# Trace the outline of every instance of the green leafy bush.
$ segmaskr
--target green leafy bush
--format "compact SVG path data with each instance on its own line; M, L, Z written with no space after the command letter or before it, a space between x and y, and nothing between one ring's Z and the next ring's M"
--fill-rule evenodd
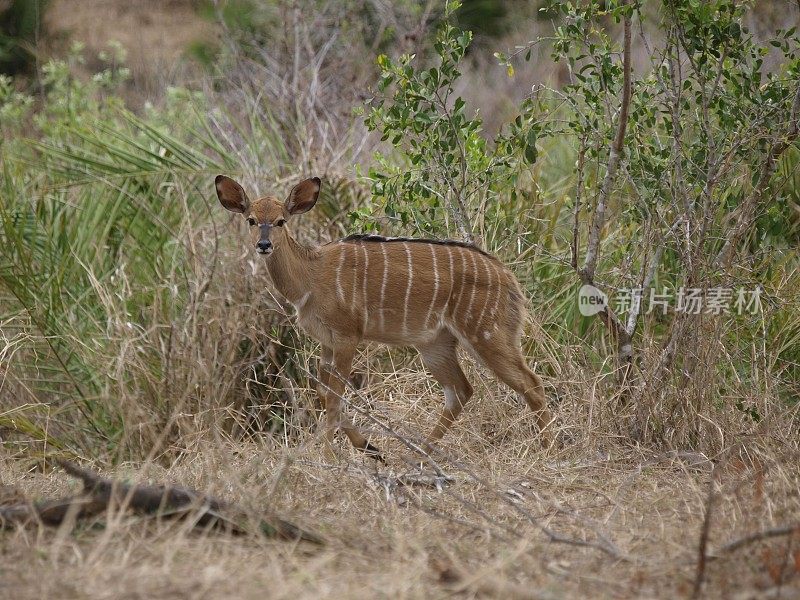
M425 234L451 235L454 230L462 239L473 240L479 215L490 220L497 197L523 165L535 162L537 126L519 119L510 127L511 134L490 144L482 134L481 120L477 115L469 116L464 98L454 96L454 86L460 75L459 64L464 58L472 39L471 33L459 30L449 22L461 4L450 1L434 42L437 64L428 68L416 67L414 55L402 55L396 62L385 55L377 57L381 73L376 97L370 104L366 121L368 129L380 131L382 141L389 141L396 151L390 155L375 154L376 166L369 170L369 178L374 198L380 205L383 215L405 229L410 226ZM378 221L362 218L360 222L372 228L379 228ZM355 217L365 217L372 213L365 211ZM519 152L514 141L522 144Z
M675 300L681 289L698 288L706 296L717 288L763 290L771 300L760 314L689 314L672 309L660 317L635 303L619 314L610 304L600 315L605 330L592 333L613 342L624 396L639 403L631 429L642 436L688 421L701 427L690 415L718 402L719 393L735 395L726 366L716 367L719 356L735 352L740 378L759 379L749 354L752 344L764 344L764 355L788 368L795 353L784 342L798 326L796 317L788 320L779 306L795 296L788 281L795 281L796 256L786 255L795 234L786 201L793 192L776 176L792 158L800 113L797 30L779 31L768 42L758 43L742 24L748 6L726 0L710 2L664 1L649 28L659 41L646 68L634 72L630 65L632 21L646 19L635 2L617 2L558 3L546 8L558 22L552 42L552 59L566 64L571 81L561 90L540 86L520 106L520 114L492 144L480 135L480 118L465 116L465 101L451 96L471 36L443 23L436 38L437 65L426 69L415 65L415 56L378 60L383 74L366 122L396 148L392 154L378 154L369 178L384 215L401 230L415 229L442 234L455 230L467 240L478 226L487 245L538 258L538 264L519 263L516 268L527 285L535 286L545 322L563 343L595 331L577 311L573 293L579 283L599 285L611 295L620 290L667 291ZM496 54L512 77L514 60L529 59L535 40L509 54ZM791 398L797 382L783 378L782 393ZM624 47L618 47L612 23L622 24ZM785 333L764 339L765 322ZM767 68L764 57L779 54L778 68ZM551 174L564 171L564 163L575 165L555 182ZM746 415L758 415L762 409L740 405ZM676 409L663 411L665 396ZM718 332L698 339L697 330ZM514 222L503 221L509 211L516 215ZM547 291L532 282L547 282Z

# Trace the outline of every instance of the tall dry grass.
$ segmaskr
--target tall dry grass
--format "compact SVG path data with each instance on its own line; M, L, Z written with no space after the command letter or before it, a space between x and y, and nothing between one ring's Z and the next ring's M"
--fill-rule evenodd
M558 452L541 453L532 435L530 418L514 398L498 393L480 395L443 447L451 459L439 461L450 480L438 489L412 472L404 486L397 477L409 469L397 460L377 469L345 445L331 462L306 428L296 446L272 443L266 436L248 441L216 438L167 462L123 463L114 468L115 476L141 480L180 482L236 502L255 512L275 511L326 537L323 548L191 531L189 524L110 513L100 529L21 530L6 533L4 583L16 597L169 597L401 597L416 598L464 593L470 596L530 598L553 597L688 597L695 577L697 549L713 463L718 463L705 590L710 598L795 592L793 543L781 537L725 553L723 546L748 534L791 521L797 513L797 449L763 435L721 462L697 453L663 453L621 448L614 438L587 437ZM403 431L430 426L430 389L410 372L394 369L383 389L399 386L401 392L376 400L376 414L389 409ZM64 477L57 472L26 473L22 461L5 459L3 480L31 495L50 496L66 492Z

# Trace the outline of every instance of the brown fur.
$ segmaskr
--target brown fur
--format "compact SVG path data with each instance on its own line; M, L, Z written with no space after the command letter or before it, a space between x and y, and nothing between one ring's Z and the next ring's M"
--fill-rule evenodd
M262 244L266 229L272 246L266 263L276 289L297 309L299 325L323 346L318 390L326 406L329 437L339 426L358 449L377 452L341 412L340 401L357 346L363 341L417 347L427 368L445 389L445 408L428 441L440 440L474 392L459 365L456 348L460 343L494 372L497 377L521 395L536 414L544 443L550 443L545 428L550 421L540 378L527 367L520 346L525 309L524 297L515 276L493 256L467 244L354 236L319 247L305 247L296 242L282 221L314 206L319 190L319 179L305 180L293 189L285 204L270 196L250 202L239 185L229 179L217 177L217 189L222 205L250 219L253 245Z

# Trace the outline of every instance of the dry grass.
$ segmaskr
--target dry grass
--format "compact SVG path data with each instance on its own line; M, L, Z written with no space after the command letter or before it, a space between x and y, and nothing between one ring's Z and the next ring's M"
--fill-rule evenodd
M471 368L471 380L483 382L475 399L442 446L441 468L454 479L446 486L398 485L395 477L409 470L399 459L404 450L398 439L382 440L391 462L385 467L358 455L340 439L337 460L326 459L319 441L308 429L299 432L292 445L279 444L272 438L233 441L209 430L204 440L166 463L124 464L109 472L121 478L184 483L257 511L271 510L325 536L329 543L321 549L288 543L191 532L189 526L112 514L104 528L80 527L74 531L22 530L3 534L4 588L15 597L107 598L240 597L426 597L462 594L528 598L573 597L683 597L691 594L712 464L716 464L719 497L713 505L709 553L735 538L795 520L800 511L797 445L767 432L741 440L736 450L708 460L699 453L652 454L622 445L609 436L587 435L581 401L561 405L560 422L572 428L571 441L563 450L539 451L530 414L512 397ZM800 540L785 536L747 546L709 561L706 594L715 597L777 597L776 586L782 584L784 597L797 595ZM390 375L372 371L381 363L367 354L359 367L368 371L365 393L351 393L352 404L362 407L368 395L372 414L407 436L429 428L439 408L438 395L416 365L397 355L402 365ZM62 494L68 478L58 471L27 471L23 461L3 459L3 484L17 486L30 497ZM590 542L590 547L550 541L542 529L576 542Z

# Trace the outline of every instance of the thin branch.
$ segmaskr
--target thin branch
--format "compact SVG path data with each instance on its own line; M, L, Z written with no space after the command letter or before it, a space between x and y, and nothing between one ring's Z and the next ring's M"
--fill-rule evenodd
M449 125L454 132L460 155L460 162L461 188L459 189L451 182L451 187L454 193L455 206L453 212L453 216L460 231L461 235L465 242L474 243L474 237L470 223L468 211L463 198L464 193L468 186L466 150L458 128L453 123L452 116L447 104L447 99L442 99L437 89L434 94L440 105L441 109L446 117Z
M632 81L631 50L631 15L627 10L624 19L623 70L623 87L618 118L617 132L611 146L606 172L598 196L598 200L590 230L585 259L582 267L578 272L583 285L593 285L599 254L600 242L606 219L606 210L611 191L614 185L624 147L625 136L631 99ZM631 343L624 325L609 307L605 306L603 310L597 313L604 324L616 338L619 347L624 348ZM621 6L628 6L630 1L624 0Z
M743 537L732 541L719 548L716 554L728 554L752 543L776 537L795 534L800 534L800 523L793 523L795 524L786 525L765 530L752 534Z
M581 204L584 181L584 170L586 149L586 135L581 138L577 167L577 178L575 196L575 203L573 217L573 227L572 252L571 265L573 269L578 270L579 242L579 215Z
M698 548L698 553L696 573L693 588L692 598L696 599L700 597L705 577L708 555L707 550L711 524L711 518L714 506L717 496L715 488L716 482L716 467L711 473L707 498L705 504L704 515L704 519L702 524Z
M643 276L640 286L644 294L649 289L654 278L662 257L664 248L664 244L658 244L654 253L650 260L646 269L643 268ZM628 335L632 337L635 331L641 311L643 302L640 302L632 304L627 320L626 329Z
M624 19L623 76L623 88L619 111L617 131L611 146L606 172L598 197L598 201L590 233L586 256L580 274L582 281L586 284L591 284L594 278L599 252L600 240L605 223L605 213L611 191L616 179L616 175L622 155L630 105L632 84L631 47L631 16L627 12ZM620 5L626 6L630 3L625 0Z

